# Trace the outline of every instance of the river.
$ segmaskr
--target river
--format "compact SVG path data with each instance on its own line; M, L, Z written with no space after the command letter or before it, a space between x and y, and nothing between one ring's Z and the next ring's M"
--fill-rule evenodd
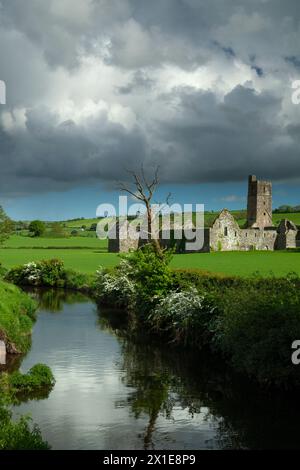
M138 342L125 336L119 315L99 310L91 300L79 294L51 290L32 294L38 297L40 305L38 317L32 336L32 347L21 363L21 370L25 372L36 363L44 363L50 366L56 379L56 385L47 398L29 401L14 408L14 415L29 413L40 428L43 436L54 449L184 449L259 448L300 447L298 436L298 425L300 417L297 406L297 399L284 394L266 393L236 376L218 360L197 353L175 349L168 345L160 345L142 337Z

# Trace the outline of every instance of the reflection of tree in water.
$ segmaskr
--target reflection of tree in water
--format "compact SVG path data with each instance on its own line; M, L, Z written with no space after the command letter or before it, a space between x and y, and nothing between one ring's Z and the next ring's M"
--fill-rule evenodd
M138 344L128 340L122 340L123 361L122 366L125 372L124 382L127 386L135 389L131 394L127 401L136 419L142 414L149 416L149 421L144 436L144 445L145 449L153 448L153 435L158 417L163 416L167 419L172 419L172 413L174 406L179 404L183 409L187 409L192 418L194 414L200 413L205 405L203 398L199 393L191 395L186 388L181 376L176 369L174 371L173 363L186 362L179 358L178 351L173 352L172 357L168 357L167 349L158 347L152 344Z
M63 289L39 288L26 288L26 291L31 297L35 299L38 304L39 308L45 310L53 312L59 312L63 310L65 304L69 305L82 302L86 302L90 301L86 296L80 293L73 291L68 291Z
M174 403L170 392L172 377L164 369L162 364L160 355L152 352L151 348L146 346L141 350L128 342L123 344L123 362L122 366L126 372L124 379L126 386L131 387L135 389L127 400L135 417L138 418L143 414L149 416L149 421L144 436L144 449L153 448L152 438L155 428L156 422L160 414L164 415L167 419L171 417L172 410Z
M191 418L208 408L207 417L215 423L217 447L240 449L245 448L258 449L293 447L300 448L297 435L300 417L296 400L291 394L262 390L225 367L223 362L209 355L175 349L168 345L162 346L150 342L149 338L136 340L124 336L124 328L119 326L116 317L111 324L107 317L101 313L100 324L102 328L108 328L118 336L122 347L123 359L121 366L125 373L123 381L127 386L134 389L126 403L116 405L129 405L135 417L145 414L150 418L144 434L144 449L153 448L153 435L158 417L163 416L168 419L172 419L172 411L175 405L187 410Z

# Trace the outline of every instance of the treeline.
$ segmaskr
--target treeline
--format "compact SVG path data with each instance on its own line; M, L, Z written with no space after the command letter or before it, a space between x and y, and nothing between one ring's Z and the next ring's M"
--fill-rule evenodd
M294 206L286 205L282 205L273 211L273 213L299 213L300 211L300 205Z

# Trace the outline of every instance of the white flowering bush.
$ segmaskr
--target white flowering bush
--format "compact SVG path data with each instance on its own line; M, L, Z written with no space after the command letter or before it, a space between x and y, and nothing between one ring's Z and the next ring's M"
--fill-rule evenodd
M49 260L44 260L37 262L32 262L13 268L6 273L5 279L18 285L48 286L55 287L64 287L66 280L66 272L62 261L57 259L51 259Z
M134 281L129 278L125 271L109 272L105 271L101 266L96 273L96 278L95 285L96 295L97 299L105 303L119 307L127 307L134 302L136 291L136 286Z
M33 262L29 262L23 266L23 279L28 281L29 284L37 285L39 284L41 280L42 274L41 266L37 265L37 263Z
M40 284L42 275L42 271L40 265L34 262L29 262L27 264L13 268L6 273L5 279L17 285L34 285L36 286Z
M183 342L190 345L194 344L202 346L208 342L210 337L210 331L209 324L215 316L216 308L211 300L205 293L201 294L194 287L190 287L187 291L175 291L171 292L166 296L161 299L156 307L149 316L149 321L153 329L166 333L176 342Z

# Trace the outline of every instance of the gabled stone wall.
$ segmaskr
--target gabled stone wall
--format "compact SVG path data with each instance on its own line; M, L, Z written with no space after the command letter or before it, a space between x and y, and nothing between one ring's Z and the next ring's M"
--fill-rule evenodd
M295 224L287 219L283 219L280 223L278 229L277 249L279 249L296 248L298 245L297 241L298 233L299 233L297 228Z
M213 251L227 251L238 250L240 249L241 235L241 230L238 225L236 221L230 212L225 208L216 219L212 226L210 230L210 246Z
M217 251L234 251L241 250L239 251L260 250L274 250L277 237L277 232L275 228L266 229L254 228L249 228L241 229L231 213L225 209L220 214L215 221L210 231L210 245L212 250Z

